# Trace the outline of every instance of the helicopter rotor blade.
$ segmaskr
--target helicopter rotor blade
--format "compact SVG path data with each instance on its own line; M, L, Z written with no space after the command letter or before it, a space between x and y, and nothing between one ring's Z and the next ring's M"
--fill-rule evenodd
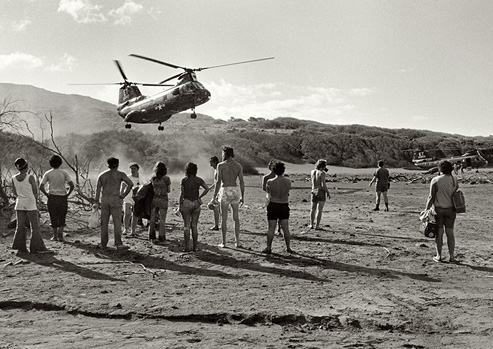
M162 84L166 82L176 78L185 73L180 73L178 74L177 74L160 82L160 84Z
M143 59L146 60L160 64L165 65L169 67L177 69L178 68L186 70L186 71L191 69L179 66L169 63L165 62L155 59L139 55L135 54L131 54L128 56L130 56Z
M274 59L276 57L269 57L267 58L258 59L252 60L239 62L226 64L213 66L206 67L194 69L194 70L199 71L215 68L228 66L242 64L251 63L261 61Z
M70 83L67 85L119 85L126 84L123 82L119 82L115 83Z
M114 60L114 61L118 68L125 82L128 80L121 66L121 65L118 60Z

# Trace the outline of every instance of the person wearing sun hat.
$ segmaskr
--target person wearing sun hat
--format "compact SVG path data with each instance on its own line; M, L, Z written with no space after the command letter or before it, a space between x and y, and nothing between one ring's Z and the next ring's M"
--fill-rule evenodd
M46 253L50 252L45 246L43 239L40 232L38 209L37 205L38 201L38 187L34 176L28 174L29 166L26 160L22 158L17 158L14 163L15 167L19 172L12 177L12 183L13 193L16 198L15 207L17 222L12 249L17 250L21 253L28 252L26 245L27 243L27 237L26 222L30 223L31 232L30 249L30 253Z

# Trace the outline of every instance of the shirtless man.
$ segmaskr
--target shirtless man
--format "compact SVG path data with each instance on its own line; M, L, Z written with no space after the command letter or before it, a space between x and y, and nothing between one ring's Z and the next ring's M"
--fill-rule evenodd
M209 207L213 207L214 217L214 226L209 229L217 232L219 229L220 209L220 205L214 205L212 201L210 204L213 204ZM210 187L211 190L214 186L217 180L217 165L219 164L219 160L216 156L212 156L209 162L211 167L213 167L214 171L214 182Z
M114 241L117 249L128 249L128 246L124 246L122 242L122 216L123 200L130 192L133 186L132 180L123 172L118 170L119 162L117 158L111 157L107 159L108 169L98 176L95 201L97 206L101 209L101 241L100 248L106 249L108 242L108 227L110 215L113 219L114 233ZM120 190L122 182L126 184L126 188L122 194Z
M326 164L326 160L321 159L317 161L315 169L311 171L311 179L312 185L311 200L310 223L310 229L323 230L320 226L321 216L322 218L322 213L327 197L330 199L330 194L325 182L325 172L327 171Z
M226 239L227 227L228 211L230 204L233 212L233 219L235 223L235 245L237 248L241 248L239 237L240 230L239 211L240 204L243 205L244 201L244 190L243 167L233 159L234 155L234 150L230 147L223 147L222 151L223 161L217 165L217 178L215 183L214 196L219 201L222 215L222 222L221 226L222 234L222 242L218 247L226 247ZM239 188L237 182L237 178L239 182Z
M289 217L289 192L291 188L291 180L283 176L285 169L284 163L280 162L274 162L272 171L273 170L275 177L266 181L266 190L269 196L269 202L267 208L268 229L267 236L267 247L261 252L268 254L272 253L272 244L277 223L277 220L282 228L287 252L292 253L290 246Z

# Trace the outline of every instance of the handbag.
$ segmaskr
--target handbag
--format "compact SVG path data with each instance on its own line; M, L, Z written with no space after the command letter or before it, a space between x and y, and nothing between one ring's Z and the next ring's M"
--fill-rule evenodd
M466 208L465 199L463 192L458 188L458 185L454 185L456 189L452 195L452 199L453 203L456 213L464 213L466 212ZM456 180L454 176L454 184Z
M434 209L432 208L431 208L420 213L420 230L424 235L425 237L430 238L435 238L437 234L438 230L438 225L436 224L435 217Z
M94 208L88 220L88 227L92 229L97 228L100 226L101 226L101 216L100 211L98 208Z
M432 239L436 237L438 230L438 225L435 223L430 221L426 221L421 223L421 230L425 237L429 238L433 238Z

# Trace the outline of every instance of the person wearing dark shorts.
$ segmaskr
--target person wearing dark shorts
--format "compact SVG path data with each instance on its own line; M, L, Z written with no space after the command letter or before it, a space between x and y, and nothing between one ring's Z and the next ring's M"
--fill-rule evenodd
M277 161L273 167L273 171L276 175L275 178L267 180L266 185L266 190L269 196L269 203L267 207L268 230L267 235L267 247L261 252L268 254L272 253L272 244L275 233L277 221L279 221L282 229L287 251L289 253L293 252L290 247L289 216L289 192L291 188L291 181L283 175L285 171L285 164Z
M454 226L456 217L456 213L452 199L452 195L458 188L458 182L452 176L453 166L449 161L443 159L439 164L440 175L433 178L430 184L430 193L426 205L426 210L430 209L433 205L436 213L435 217L438 230L435 240L436 246L436 256L432 259L437 262L443 262L442 255L443 239L444 231L447 237L447 242L449 253L449 261L452 263L456 262L455 257L455 245Z
M323 159L319 159L316 164L316 168L311 171L311 183L312 181L311 195L310 226L309 224L310 229L323 230L320 224L322 216L323 209L325 205L327 198L331 199L330 198L330 194L325 182L325 175L328 170L327 167L327 162Z
M379 209L381 198L382 193L383 195L385 207L385 211L389 211L388 200L387 192L389 188L390 178L390 174L388 169L384 167L384 161L380 160L378 162L378 169L374 173L372 180L368 183L370 187L376 180L376 194L375 201L376 205L375 206L374 211L379 211Z

